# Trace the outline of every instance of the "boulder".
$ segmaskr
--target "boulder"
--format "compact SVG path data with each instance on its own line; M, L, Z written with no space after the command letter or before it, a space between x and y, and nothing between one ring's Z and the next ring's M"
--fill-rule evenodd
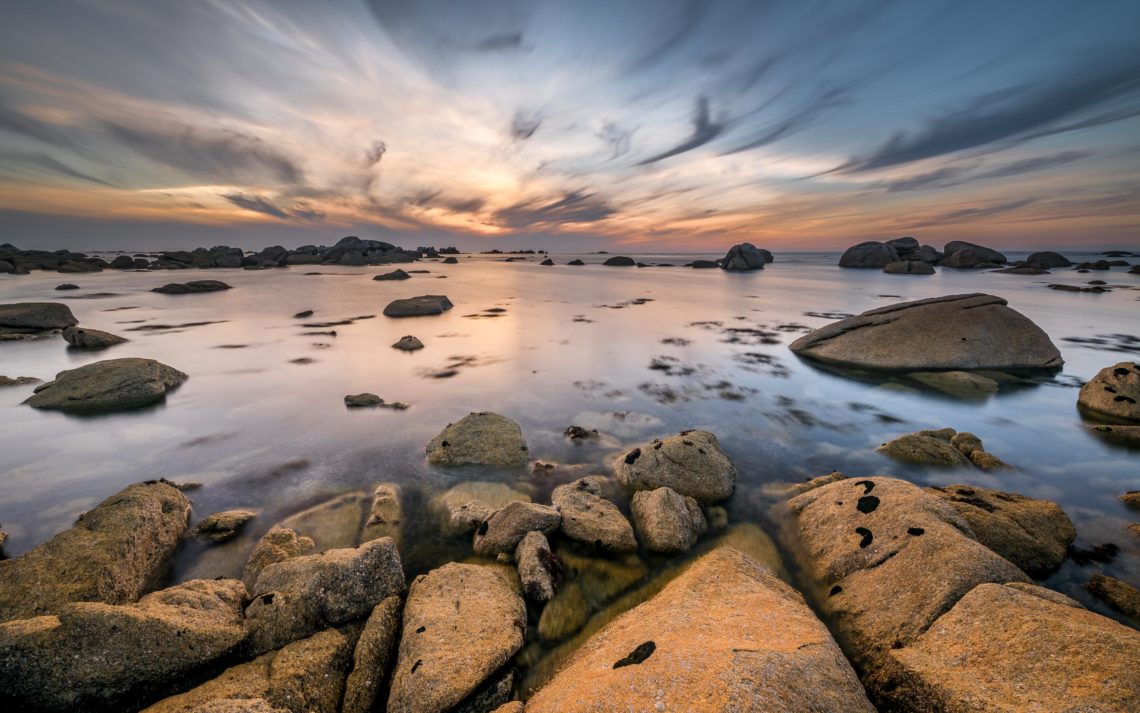
M1087 587L1088 591L1134 621L1140 623L1140 590L1133 586L1118 579L1102 574L1096 574L1091 577Z
M575 259L568 262L567 263L568 266L583 266L586 264L580 259Z
M540 264L542 266L552 266L555 264L553 260L549 258L545 258Z
M909 255L908 259L912 261L917 260L931 264L935 264L942 260L944 255L932 246L928 245L922 245L913 255Z
M456 423L450 424L427 445L427 461L434 465L454 466L471 465L493 466L507 468L520 468L526 465L528 458L528 450L519 425L510 419L495 413L481 412L469 414Z
M128 341L126 338L103 331L70 326L65 328L62 333L64 339L74 348L96 350L105 348Z
M294 531L281 527L274 527L259 540L244 567L242 575L242 580L248 590L252 591L262 570L269 565L284 561L291 558L310 554L314 549L314 543L311 538L299 536Z
M414 351L424 348L423 342L415 336L407 335L402 338L392 345L393 348L405 351Z
M160 287L152 289L151 291L163 294L190 294L221 291L231 289L231 286L223 282L215 280L201 280L182 283L169 283Z
M944 250L945 257L943 264L964 250L970 251L970 257L963 256L957 260L960 262L966 262L975 261L979 263L1002 264L1006 263L1007 259L1005 255L993 249L963 241L951 241L945 245ZM966 266L964 265L951 265L955 266Z
M1026 265L1032 267L1046 269L1071 266L1073 263L1063 256L1058 253L1049 251L1032 252L1026 259Z
M427 507L435 516L442 530L448 535L462 535L471 533L485 520L498 510L515 501L530 502L529 496L501 483L474 481L466 481L455 486L432 499Z
M454 257L448 257L443 260L443 264L458 264L458 259Z
M50 330L61 329L78 323L67 304L50 302L28 302L26 303L0 304L0 335L5 333L18 334L30 334Z
M989 259L988 254L971 248L964 248L952 253L947 253L939 265L945 268L966 269L977 269L995 267L1005 263L1001 262Z
M201 520L195 528L195 533L199 538L210 542L219 543L228 541L237 536L248 521L257 516L256 511L241 509L237 510L230 510L212 514Z
M591 476L555 488L551 496L552 502L562 515L561 530L568 537L603 550L618 553L632 552L638 549L632 526L616 505L602 496L603 490L602 478Z
M404 609L401 639L387 707L388 713L421 713L449 711L459 706L506 665L522 645L526 628L526 610L515 572L502 566L450 563L419 577L412 583ZM505 698L489 708L506 702Z
M67 604L56 614L0 623L0 679L6 682L0 697L35 710L65 711L111 707L133 696L182 676L233 651L243 641L242 610L247 592L238 580L194 580L145 596L135 604L117 605L89 602Z
M555 508L533 503L514 501L494 513L477 527L473 542L474 551L478 554L488 556L513 552L528 532L538 531L548 534L557 529L561 521L561 515Z
M252 601L246 610L245 626L249 636L248 647L251 653L259 654L305 637L330 626L336 626L367 615L382 599L404 592L405 584L400 559L394 541L389 538L381 538L364 544L357 548L330 550L321 554L296 557L264 567L252 591Z
M640 491L634 494L631 505L632 515L641 544L651 552L673 554L688 551L708 528L707 522L699 505L693 498L680 495L667 486L649 491Z
M396 269L396 270L374 276L373 280L380 281L396 281L409 279L410 275L402 269Z
M34 408L63 411L67 413L90 415L141 408L164 401L167 393L186 381L188 375L155 360L139 358L121 358L96 362L57 373L55 380L37 386L34 394L24 402Z
M604 266L636 266L636 261L629 257L623 256L615 256L605 260L603 263Z
M352 661L353 644L350 638L337 629L329 629L315 635L231 668L215 678L184 693L164 699L146 709L143 713L198 713L202 711L233 711L227 707L235 702L262 699L275 710L284 709L294 713L337 713L345 687L345 673Z
M1053 502L971 485L958 485L929 488L933 494L945 500L969 525L976 539L1032 576L1041 577L1058 568L1065 558L1067 550L1077 536L1074 526L1061 508Z
M898 261L888 263L883 267L883 272L889 274L920 275L926 275L935 274L934 268L931 264L921 261Z
M979 583L917 639L888 654L897 671L894 678L897 688L889 694L890 710L937 711L1070 711L1125 712L1140 709L1140 633L1085 609L1056 602L1039 588L1017 588L996 583Z
M726 499L733 493L737 474L735 466L721 450L715 435L706 431L690 430L636 447L619 456L614 463L615 478L623 485L634 490L654 490L661 487L668 487L680 494L691 497L701 503L711 503Z
M902 237L885 241L886 245L896 250L900 257L904 257L919 251L920 247L918 240L912 237Z
M554 593L554 576L552 569L556 564L545 535L539 531L530 531L519 543L515 551L514 556L523 590L527 598L539 602L549 601Z
M55 613L70 602L97 602L120 604L136 601L164 569L186 529L190 511L190 503L180 491L163 480L128 486L81 516L74 526L17 558L0 561L0 622Z
M649 600L609 623L572 654L556 676L534 694L524 706L528 713L616 710L643 711L765 711L789 713L803 711L874 711L835 641L796 591L780 580L766 566L733 549L722 546L701 558Z
M1063 363L1060 353L1043 330L1019 313L1009 308L1005 299L977 293L949 296L899 303L876 309L822 327L794 341L789 348L800 356L836 365L887 370L1058 369Z
M880 446L876 451L902 463L940 467L967 467L971 465L970 459L951 443L951 438L954 434L950 428L942 431L925 431L903 435Z
M392 596L385 599L374 608L363 628L354 650L352 669L346 680L342 713L369 713L377 703L380 691L395 653L401 623L402 601L399 596Z
M762 269L764 265L773 261L773 256L771 252L766 250L757 248L749 242L734 245L730 248L720 263L720 268L731 271L744 271Z
M900 261L898 252L888 244L874 241L869 241L848 248L843 254L838 263L840 267L863 268L884 268L887 264Z
M390 317L409 317L438 315L454 306L446 296L440 295L425 295L417 297L394 300L384 308L383 315Z
M1081 408L1098 416L1135 421L1140 421L1140 364L1126 361L1102 369L1079 390L1078 403Z
M53 290L60 291L67 291L76 290L80 289L79 286L71 283L63 283L56 286Z
M344 400L345 406L351 408L361 408L378 407L384 405L384 400L377 395L367 392L350 395L345 395Z
M299 535L312 538L317 553L332 549L352 548L359 544L360 533L370 501L368 495L362 491L354 491L337 496L294 514L281 521L280 526L294 531Z

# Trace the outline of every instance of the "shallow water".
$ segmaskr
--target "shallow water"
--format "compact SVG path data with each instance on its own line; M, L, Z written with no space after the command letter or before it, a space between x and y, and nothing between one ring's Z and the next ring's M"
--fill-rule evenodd
M1111 613L1084 592L1083 583L1098 570L1140 585L1140 544L1122 529L1137 518L1115 500L1119 492L1140 487L1140 454L1108 445L1087 432L1076 409L1077 386L1107 364L1140 357L1140 343L1123 338L1140 333L1140 277L1122 271L1022 276L948 270L923 278L835 268L836 254L781 254L765 271L742 274L675 268L605 268L600 255L580 256L592 265L543 267L538 258L509 264L491 256L463 257L457 266L428 261L403 268L431 270L401 282L375 282L370 277L393 268L309 266L267 271L216 270L0 276L0 302L58 300L68 303L83 325L127 336L132 341L103 352L71 352L58 337L0 345L0 374L49 379L58 371L101 359L130 356L155 358L192 376L162 407L83 419L21 406L32 386L0 389L0 521L11 536L6 553L16 556L70 525L78 514L130 483L159 477L205 484L191 493L197 518L222 509L250 506L263 512L240 539L203 559L200 544L180 551L171 579L239 574L246 550L275 520L339 493L389 480L404 484L412 513L402 552L411 574L471 553L466 542L448 541L416 517L416 503L474 473L427 467L423 447L440 429L471 411L494 410L520 422L534 459L586 468L477 476L520 483L542 502L554 484L597 471L621 447L689 427L713 430L740 471L737 495L727 504L732 522L756 519L756 487L771 480L797 480L840 469L849 476L890 473L924 484L975 483L1060 502L1079 529L1079 547L1111 541L1122 548L1115 561L1078 566L1070 561L1046 582L1104 613ZM1067 360L1063 372L1042 384L1005 391L985 401L960 401L929 393L899 392L817 369L790 354L788 342L840 316L903 300L977 291L999 295L1046 330ZM1018 468L1016 473L906 469L874 452L875 446L901 433L947 426L979 434L988 450ZM380 313L389 300L421 294L448 294L456 308L436 318L388 319ZM148 292L167 281L221 278L235 288L221 293L171 296ZM343 395L365 391L412 405L407 411L344 408ZM1047 290L1048 283L1083 284L1099 278L1119 287L1104 295ZM571 424L599 429L606 437L598 445L570 443L561 433ZM427 348L407 354L389 346L406 333L420 337ZM681 264L702 255L642 255L640 261ZM76 292L53 291L63 281L80 285ZM366 316L348 325L304 327ZM291 316L308 308L316 313L303 321Z

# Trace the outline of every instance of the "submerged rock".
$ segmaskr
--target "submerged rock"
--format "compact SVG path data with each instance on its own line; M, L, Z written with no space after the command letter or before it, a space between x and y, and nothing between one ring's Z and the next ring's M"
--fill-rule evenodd
M128 341L126 338L103 331L70 326L63 329L63 338L73 347L77 349L102 349Z
M404 515L401 499L401 488L399 484L393 483L381 483L374 489L369 514L359 538L361 543L382 537L392 537L399 546L402 540L402 530Z
M155 686L164 685L234 650L243 640L242 614L246 593L243 585L237 580L194 580L145 596L135 604L113 605L91 602L67 604L56 614L0 624L0 679L6 683L0 697L29 709L63 711L112 707Z
M438 315L453 307L452 302L444 295L425 295L417 297L396 300L388 304L383 311L384 315L390 317L406 317Z
M474 551L478 554L492 556L502 553L513 552L528 532L537 531L548 534L557 529L561 521L561 514L553 507L526 502L514 501L494 513L477 526L473 544Z
M279 647L328 627L342 624L365 615L384 599L405 591L404 575L394 541L389 538L381 538L352 549L330 550L321 554L296 557L264 567L252 592L252 602L246 610L245 626L249 636L248 646L251 653L258 654Z
M346 679L344 701L340 713L369 713L377 703L382 684L387 676L389 665L394 658L401 623L402 601L399 596L392 596L385 599L374 608L363 628L355 647L352 670Z
M1009 308L1005 300L994 296L975 293L904 302L876 309L830 324L798 339L789 348L801 356L837 365L887 370L974 370L1057 369L1063 364L1060 353L1043 330L1019 313Z
M737 472L733 464L721 450L715 435L705 431L692 430L636 447L617 458L614 463L615 477L623 485L634 490L652 490L662 487L668 487L701 503L713 503L728 498L734 490Z
M1102 574L1096 574L1091 577L1087 587L1088 591L1134 621L1140 623L1140 590L1133 586L1118 579Z
M1140 421L1140 364L1125 361L1102 369L1080 389L1078 400L1080 407L1097 415L1101 416L1134 421Z
M167 393L186 381L188 375L155 360L138 358L122 358L96 362L57 373L55 380L38 386L33 395L24 402L34 408L63 411L69 413L92 415L140 408L164 401Z
M734 245L730 248L720 263L721 268L730 271L745 271L761 269L768 263L773 262L774 258L770 251L757 248L749 242Z
M839 259L839 267L864 268L883 268L890 263L899 262L899 255L895 248L887 244L874 241L868 241L848 248Z
M469 414L456 423L451 424L432 440L427 447L428 462L434 465L458 466L469 465L495 466L509 468L520 468L526 465L528 458L528 451L519 425L510 419L495 413L482 412Z
M963 371L926 371L922 372L913 372L907 376L924 385L947 395L963 399L984 399L998 392L999 388L998 382L991 378Z
M634 522L642 545L651 552L675 554L689 550L708 529L708 525L700 506L693 498L681 495L666 486L650 491L641 491L634 494L631 506Z
M392 345L393 348L405 351L414 351L424 348L423 342L415 336L407 335L402 338Z
M217 543L225 542L237 536L248 521L256 517L257 512L252 510L229 510L210 515L199 522L195 529L196 536L207 541Z
M358 545L361 528L370 502L366 492L353 491L330 499L294 514L281 521L280 526L295 531L297 534L312 538L317 552L333 549L352 548Z
M153 292L165 294L188 294L221 291L231 289L231 286L223 282L215 280L201 280L182 283L169 283L160 287L150 290Z
M255 546L243 569L242 580L248 590L252 591L262 570L269 565L284 561L291 558L311 554L315 548L312 538L299 536L292 530L278 526L273 528L262 537Z
M550 498L562 515L561 530L567 537L611 552L621 553L632 552L638 548L632 526L616 505L603 497L603 479L597 476L590 476L555 488Z
M443 531L451 535L462 535L471 533L486 519L498 510L515 501L530 502L530 496L501 483L474 481L466 481L433 498L428 505L429 510L434 513Z
M131 486L105 500L79 518L74 526L17 558L0 561L0 622L58 612L66 603L83 601L121 604L137 600L165 567L186 529L190 512L190 503L180 491L165 482L152 481Z
M552 570L555 560L545 536L541 531L530 531L520 542L515 551L514 556L523 590L528 598L540 602L548 601L554 594L554 574Z
M411 585L404 610L402 632L387 708L390 713L415 713L450 710L458 706L503 668L521 647L526 627L526 609L514 571L501 566L450 563L417 578ZM506 702L505 698L492 706Z
M889 274L930 275L935 273L934 267L929 263L922 261L915 260L913 261L902 261L890 262L883 267L883 272Z
M1098 425L1089 427L1090 432L1097 434L1100 437L1110 442L1115 444L1133 448L1140 448L1140 425Z
M528 713L610 710L744 711L873 711L850 667L827 630L806 605L802 597L761 564L731 548L719 548L701 558L647 602L613 620L572 655L556 676L525 703Z
M944 431L925 431L903 435L880 446L876 451L898 461L906 463L940 467L967 467L971 465L970 459L951 443L952 430L944 428Z

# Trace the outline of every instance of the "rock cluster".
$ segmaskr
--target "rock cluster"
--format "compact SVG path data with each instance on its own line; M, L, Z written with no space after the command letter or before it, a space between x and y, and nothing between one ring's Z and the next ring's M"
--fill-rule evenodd
M935 430L926 430L900 436L880 446L877 451L895 460L910 464L950 468L971 466L990 471L1013 470L1010 466L997 457L985 451L982 441L972 433L956 431L950 428Z

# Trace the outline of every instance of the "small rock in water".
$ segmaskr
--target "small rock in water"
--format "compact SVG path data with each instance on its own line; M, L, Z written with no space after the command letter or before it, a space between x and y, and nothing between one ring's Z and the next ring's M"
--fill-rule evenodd
M302 319L310 317L314 315L314 310L305 310L295 314L293 318Z
M591 440L596 440L600 437L597 429L587 429L575 425L571 425L564 431L564 435L572 441Z
M126 338L103 331L70 326L65 328L62 333L65 340L75 349L86 349L93 350L102 349L128 341Z
M196 536L209 542L220 543L230 540L237 536L246 523L257 515L257 511L240 509L220 512L208 516L198 523L195 529Z
M519 426L512 420L498 414L486 412L468 414L458 422L447 427L427 445L428 462L434 465L481 465L520 468L526 465L528 458L528 451Z
M1140 364L1126 361L1102 369L1080 389L1078 403L1082 409L1101 416L1128 421L1140 422Z
M552 266L555 264L553 260L549 258L547 258L540 263L540 265L545 266Z
M737 474L736 468L720 448L719 443L712 433L694 430L688 431L633 448L617 458L614 464L615 478L624 485L635 490L654 490L660 487L668 487L683 495L687 495L702 503L711 503L726 499L733 493Z
M583 266L586 264L580 259L575 259L568 262L567 265L572 266Z
M410 278L410 275L402 269L397 269L393 271L374 276L373 280L380 281L390 281L405 280Z
M353 408L370 407L378 407L384 405L384 400L375 394L367 393L358 393L360 394L348 395L344 397L345 406Z
M28 377L24 376L18 377L9 377L0 375L0 387L17 386L36 384L41 383L40 379L33 377Z
M426 295L417 297L396 300L388 304L383 311L384 315L390 317L406 317L438 315L453 307L452 302L444 295Z
M54 288L57 291L67 291L80 289L78 285L73 284L69 283L64 283L59 285Z
M634 521L641 542L649 551L673 554L688 551L708 528L706 519L697 502L691 497L682 496L670 488L663 487L650 491L640 491L634 494L631 506Z
M637 541L630 523L617 507L602 495L609 479L602 476L590 476L555 488L551 496L552 501L562 515L561 529L567 537L605 551L619 553L634 552L637 548Z
M632 258L624 256L615 256L605 260L603 264L605 266L635 266L636 262Z
M184 283L169 283L160 287L150 290L153 292L165 294L190 294L219 291L231 289L231 286L223 282L215 280L201 280Z
M416 337L411 335L406 335L392 345L393 348L405 351L414 351L424 348L424 345L422 341Z
M505 552L513 552L528 532L535 531L549 533L557 529L561 521L561 514L553 507L531 503L516 501L497 511L479 525L474 536L473 547L477 554L486 555L494 555Z

